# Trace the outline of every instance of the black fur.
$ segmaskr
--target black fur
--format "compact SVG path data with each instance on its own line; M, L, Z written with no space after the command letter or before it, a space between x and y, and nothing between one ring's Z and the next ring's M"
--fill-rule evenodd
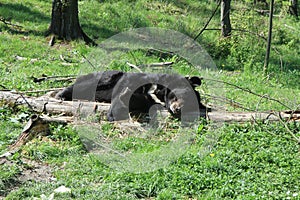
M80 77L76 80L75 84L68 87L63 90L56 95L57 98L69 101L75 99L112 103L107 116L109 121L114 121L128 119L129 113L138 114L145 113L147 114L152 106L157 104L168 109L171 114L176 117L181 118L182 113L198 113L200 116L200 110L207 109L201 102L200 94L194 89L201 84L201 78L195 77L187 78L179 75L161 74L133 73L129 73L118 71L107 71L103 72L99 72L86 75Z

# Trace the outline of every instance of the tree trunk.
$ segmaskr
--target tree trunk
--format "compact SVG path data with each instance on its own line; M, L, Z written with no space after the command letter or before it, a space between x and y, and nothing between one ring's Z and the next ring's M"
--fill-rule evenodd
M52 13L51 24L49 28L49 34L53 35L59 39L61 39L69 41L77 39L83 39L87 44L91 44L95 45L95 42L86 35L82 29L79 22L78 11L78 0L53 0L52 7Z
M221 33L223 37L225 37L230 36L232 28L231 29L230 14L230 4L231 0L222 0L221 5Z
M290 4L289 9L290 14L295 16L298 17L298 0L290 0Z
M269 28L268 32L267 47L265 59L263 70L263 71L266 76L267 72L269 63L269 61L271 46L272 32L273 16L274 4L274 0L271 0L270 8L269 19Z

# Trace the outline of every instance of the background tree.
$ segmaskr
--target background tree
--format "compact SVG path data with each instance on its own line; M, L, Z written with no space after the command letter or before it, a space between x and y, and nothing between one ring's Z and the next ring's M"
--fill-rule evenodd
M274 0L271 0L270 6L269 19L269 27L268 32L267 47L265 59L263 70L264 74L266 74L268 69L269 59L270 55L271 43L272 36L273 20L274 3Z
M290 0L290 4L289 9L290 14L295 16L298 17L298 0Z
M53 46L55 38L56 37L59 39L69 40L67 41L78 39L83 39L87 44L91 44L95 45L96 43L90 38L85 34L81 27L79 22L78 11L78 0L53 0L52 7L52 12L51 23L49 29L49 34L53 35L51 39L49 44Z
M222 36L226 37L230 35L231 33L232 27L231 29L230 14L230 4L231 0L222 0L221 3L221 32Z

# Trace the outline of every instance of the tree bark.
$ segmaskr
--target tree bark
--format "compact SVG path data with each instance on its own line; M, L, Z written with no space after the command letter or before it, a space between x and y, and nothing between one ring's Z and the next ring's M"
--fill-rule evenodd
M231 29L230 14L230 6L231 0L222 0L221 3L221 34L223 37L227 37L230 36L232 28Z
M273 20L274 1L275 0L271 0L270 8L269 19L269 28L268 32L267 47L265 59L263 70L263 71L266 76L267 72L269 63L269 59L271 47L272 32Z
M92 115L96 113L101 120L105 120L106 114L109 110L110 104L105 103L89 102L84 102L61 101L47 96L43 96L38 98L34 97L29 97L23 96L19 94L6 91L0 91L0 100L8 103L9 104L18 104L26 105L40 112L44 112L52 114L64 114L68 116L73 116L76 118L84 117ZM300 122L300 111L282 111L277 113L272 111L268 112L235 112L215 111L211 111L213 112L208 112L206 118L214 122L244 122L258 120L281 121L279 120L295 121ZM74 120L74 118L69 118L66 120L58 120L56 121L71 122ZM166 109L162 114L166 116L169 114ZM46 119L46 121L55 121L55 116L51 119Z
M49 29L49 34L53 35L59 39L61 39L69 41L78 39L82 39L88 44L90 44L95 45L96 43L90 38L85 34L81 27L79 22L78 11L78 0L53 0L52 7L52 14L51 23ZM54 38L53 37L53 41L50 41L51 44L53 44Z

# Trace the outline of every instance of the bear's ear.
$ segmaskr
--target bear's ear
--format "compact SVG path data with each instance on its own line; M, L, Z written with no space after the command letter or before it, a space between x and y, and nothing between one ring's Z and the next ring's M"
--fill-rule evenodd
M194 76L192 77L186 77L186 79L190 82L191 86L195 88L196 87L200 86L202 82L201 83L201 78L197 77L198 76Z

